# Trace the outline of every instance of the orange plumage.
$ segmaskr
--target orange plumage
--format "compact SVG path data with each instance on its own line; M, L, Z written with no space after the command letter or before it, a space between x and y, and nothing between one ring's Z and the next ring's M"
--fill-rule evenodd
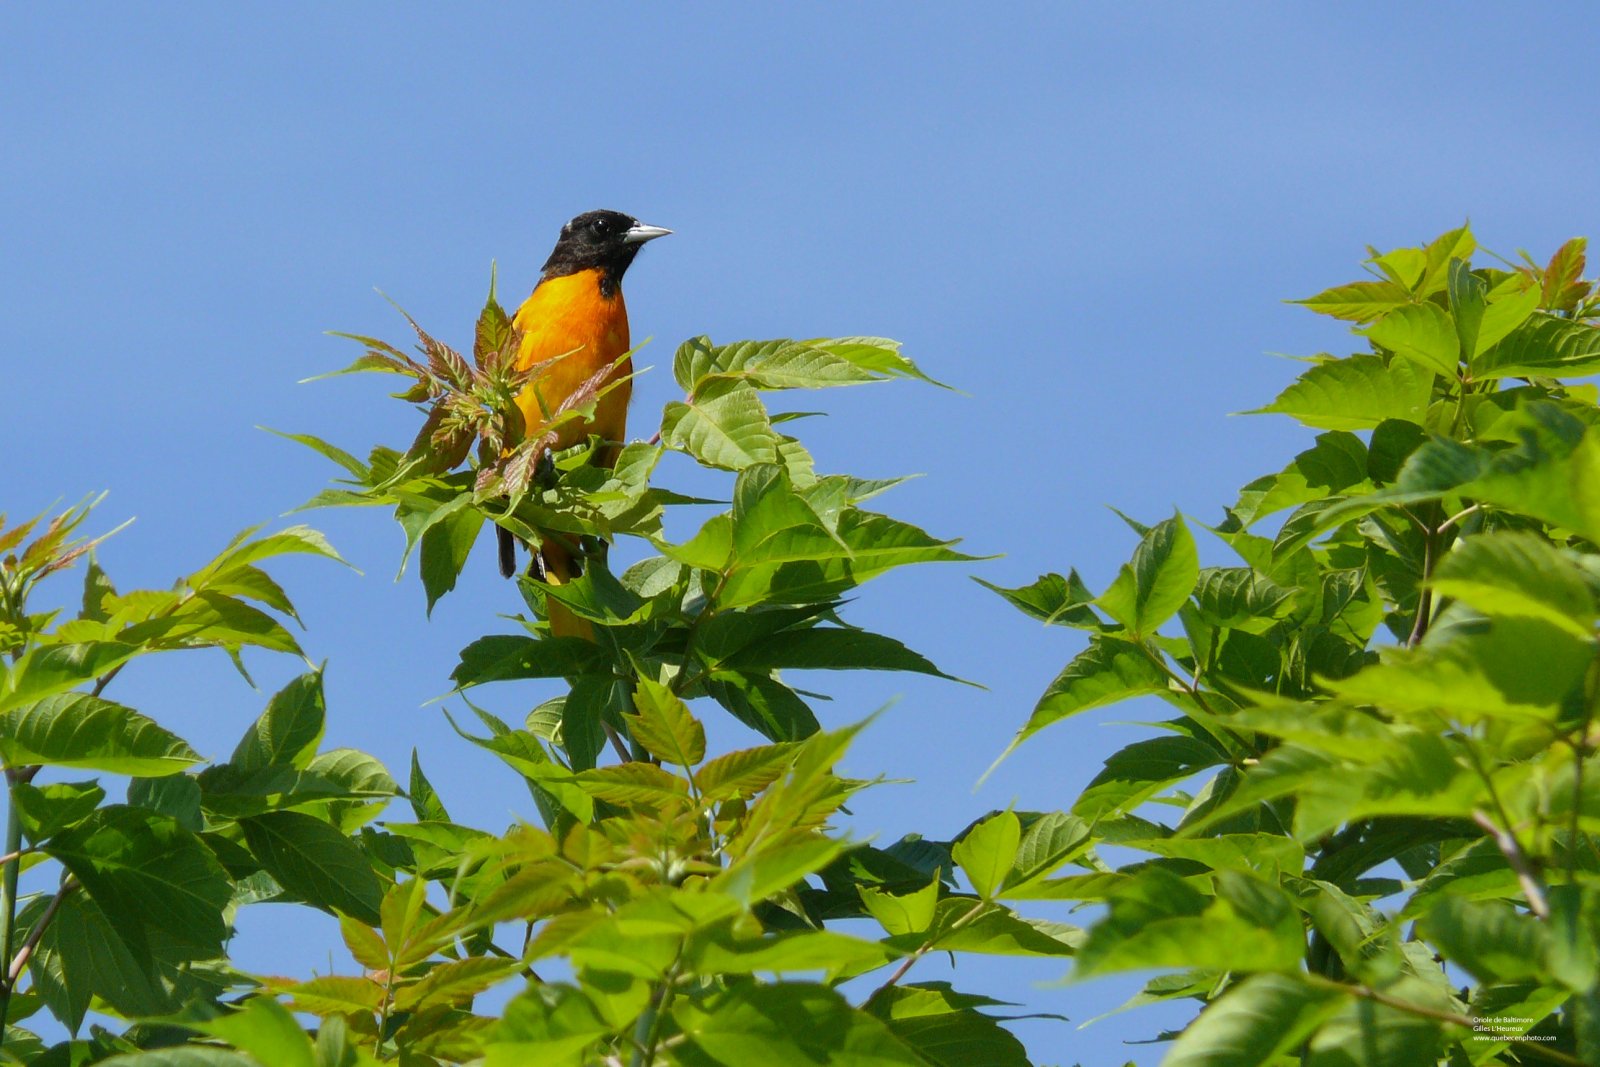
M614 464L625 438L631 361L622 358L630 348L628 319L621 287L622 277L643 243L671 232L616 212L596 211L575 217L564 228L536 286L515 314L514 325L522 333L516 364L520 370L550 361L516 399L529 438L542 434L550 417L605 368L612 368L604 383L616 385L598 399L592 417L557 426L552 449L559 450L582 442L592 433L606 444L596 452L596 461L608 467ZM546 582L561 584L577 574L575 547L557 534L542 538L536 571ZM552 603L549 614L553 633L591 637L588 625ZM501 572L509 576L515 572L515 540L507 530L499 530Z

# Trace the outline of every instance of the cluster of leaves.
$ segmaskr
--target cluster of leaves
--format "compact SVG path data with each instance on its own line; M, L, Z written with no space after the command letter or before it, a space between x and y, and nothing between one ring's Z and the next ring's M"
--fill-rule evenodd
M1069 810L1084 828L1075 874L1009 886L1001 897L1086 903L1101 909L1074 962L1076 976L1161 968L1134 1003L1191 999L1207 1007L1171 1044L1167 1067L1600 1062L1600 769L1595 766L1600 675L1600 417L1595 386L1573 382L1600 372L1600 301L1583 275L1584 241L1568 241L1545 266L1473 267L1474 238L1464 227L1421 247L1372 254L1373 279L1333 288L1302 303L1351 324L1372 350L1342 358L1322 354L1268 407L1323 432L1284 468L1249 483L1212 533L1238 562L1205 568L1182 516L1143 528L1132 558L1098 597L1073 573L998 592L1031 617L1089 632L1088 645L1045 691L1014 744L1069 716L1129 698L1155 695L1176 710L1160 732L1112 754ZM1144 855L1116 867L1100 852L1105 845Z
M295 619L294 606L261 563L292 552L339 559L319 534L299 526L263 536L249 530L171 589L118 592L90 552L96 541L74 538L93 505L85 504L56 515L29 543L42 518L0 531L0 624L5 656L0 663L0 748L9 792L0 921L0 1014L5 1018L5 1062L73 1065L184 1039L158 1026L136 1026L119 1035L97 1025L90 1037L48 1047L21 1023L43 1008L74 1033L90 1011L107 1018L150 1019L182 1012L200 1018L221 1012L223 1001L257 985L230 965L224 951L238 908L265 901L299 901L375 917L383 890L348 835L398 790L374 759L349 749L316 754L324 723L320 673L308 673L276 695L227 762L207 767L190 744L148 717L103 695L114 678L138 657L179 649L221 648L238 663L245 647L300 655L297 641L278 616ZM75 617L29 607L38 583L86 559L81 605ZM127 778L125 802L109 804L102 780L69 780L82 770Z
M414 756L406 790L415 820L374 819L400 788L373 760L354 752L316 753L324 712L315 671L279 693L227 763L188 773L199 757L151 721L100 700L98 688L123 660L103 658L49 690L20 685L5 757L16 768L54 762L135 776L127 804L98 809L98 786L59 787L48 827L24 781L11 790L29 840L66 867L60 893L23 900L34 986L27 994L76 1032L87 1010L141 1020L118 1035L102 1028L49 1050L8 1038L4 1055L19 1062L151 1067L402 1064L742 1065L760 1061L1028 1067L1023 1049L986 997L908 978L931 951L1067 957L1081 938L1075 927L1022 917L998 899L1004 884L1045 878L1075 853L1082 827L1067 817L1001 813L948 844L909 838L883 848L851 842L833 825L837 811L866 784L833 771L860 725L826 733L786 670L940 670L893 638L850 627L840 616L845 596L870 578L910 563L971 560L950 542L862 505L896 483L820 473L763 393L925 376L888 341L872 338L681 345L673 365L685 397L666 406L655 440L624 446L611 470L592 463L596 440L549 457L550 439L528 440L513 401L540 368L514 369L517 333L490 293L471 363L419 329L420 360L371 338L355 368L410 376L403 400L423 406L424 428L407 452L378 447L363 461L316 437L296 436L350 475L313 504L392 507L420 566L429 606L452 587L485 522L495 522L528 541L633 538L647 553L616 575L598 550L570 583L517 582L529 612L518 633L484 636L464 649L452 679L487 734L460 733L523 778L539 819L497 834L455 823ZM67 624L73 640L154 648L165 633L238 652L210 617L128 638L128 627L196 612L192 600L247 597L292 615L287 599L253 564L269 545L322 545L299 530L236 545L173 593L115 597L92 567L84 621ZM239 975L220 953L234 908L260 900L293 900L337 914L351 964L296 978ZM726 479L732 496L681 542L664 533L665 509L714 503L650 485L669 450ZM711 754L693 706L722 709L761 737L756 746ZM477 706L480 691L517 699L528 679L552 687L509 721ZM36 721L57 700L111 731L91 753L84 730ZM600 375L548 417L584 418L607 384ZM552 609L586 620L592 639L550 634ZM286 631L261 624L247 643L296 650ZM69 920L124 946L112 955L91 935L63 941Z
M523 825L498 838L457 828L417 771L411 786L419 822L384 827L409 845L409 881L397 876L375 928L346 917L342 924L347 945L366 973L270 983L293 1010L336 1021L380 1053L419 1063L476 1061L492 1065L620 1063L742 1064L802 1052L810 1061L922 1065L1027 1064L1019 1042L979 1009L995 1002L936 986L899 985L910 964L932 949L1065 956L1075 931L1019 918L995 901L985 878L1001 845L976 836L952 853L934 846L883 850L854 846L826 832L828 820L864 782L838 778L831 770L859 726L706 758L703 727L668 686L641 680L627 727L647 758L554 777L543 762L513 754L509 727L486 742L537 785L592 815L559 832ZM518 975L523 987L495 1021L471 1012L471 997ZM884 934L874 940L828 929L823 919L876 916ZM836 989L841 983L896 965L857 1008ZM523 930L521 951L494 954L487 937L507 923ZM954 864L968 871L980 893L953 894L939 876ZM571 981L546 980L535 971L554 958ZM429 906L429 878L454 906Z
M982 833L952 846L910 839L887 849L852 844L830 829L830 818L862 783L831 772L856 728L823 733L806 696L785 681L785 670L902 670L941 675L934 664L890 637L850 627L839 616L844 596L872 577L911 563L972 559L919 528L861 506L897 483L817 473L808 451L761 399L764 392L926 377L889 340L857 338L715 344L697 337L678 348L673 371L685 397L666 406L654 439L622 447L611 470L592 463L598 440L562 452L518 486L484 472L529 445L490 439L497 419L482 421L477 453L428 429L406 455L379 447L364 463L314 437L297 438L341 464L353 477L313 503L391 507L420 560L429 605L452 587L484 522L494 522L534 545L553 535L576 545L632 537L648 554L616 574L606 552L590 551L581 576L555 586L524 576L522 633L485 636L465 647L452 678L461 693L494 683L538 681L557 687L513 724L471 703L487 735L457 730L524 778L542 823L495 836L454 824L417 763L409 785L417 821L363 829L363 846L392 883L379 925L345 919L345 940L364 974L269 982L291 1009L333 1020L373 1055L412 1062L730 1064L804 1054L819 1063L866 1056L886 1065L1026 1064L1021 1045L984 1010L995 1002L943 986L902 983L914 962L935 949L1065 956L1076 938L1073 928L1022 918L994 899L995 854L1022 848L1023 822L991 842ZM665 509L714 504L650 484L667 451L731 476L731 501L680 542L665 535ZM719 706L769 743L709 758L694 701ZM493 294L478 323L478 376L493 372L483 353L515 350ZM1056 862L1058 826L1029 825L1025 848L1042 870ZM524 985L497 1020L472 1011L473 998L508 980ZM441 404L417 361L378 368L412 372L419 384L403 398ZM548 620L554 609L586 621L590 637L553 636ZM825 925L845 918L878 922L880 937L848 936ZM428 336L421 334L431 365L465 365ZM522 933L519 951L497 948L494 933L510 924ZM837 987L878 970L883 974L851 1000ZM546 981L535 973L554 957L573 981ZM584 416L594 397L564 409Z

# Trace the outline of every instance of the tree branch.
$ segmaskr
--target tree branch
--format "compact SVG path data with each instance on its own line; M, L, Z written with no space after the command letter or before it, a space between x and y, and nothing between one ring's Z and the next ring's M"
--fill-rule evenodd
M67 895L79 887L77 880L69 877L63 882L26 938L9 967L6 978L7 990L14 989L27 963L49 925L59 910Z

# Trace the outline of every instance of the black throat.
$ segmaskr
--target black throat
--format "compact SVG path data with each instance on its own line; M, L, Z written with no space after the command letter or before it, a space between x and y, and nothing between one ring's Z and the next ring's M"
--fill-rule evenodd
M591 213L591 216L581 216L565 227L541 272L544 278L561 277L588 271L598 271L600 278L600 290L603 297L610 298L617 294L623 277L642 245L624 240L624 233L633 220L616 214L614 223L610 217L613 213ZM607 215L605 230L597 232L592 223L585 224L585 220L601 214Z

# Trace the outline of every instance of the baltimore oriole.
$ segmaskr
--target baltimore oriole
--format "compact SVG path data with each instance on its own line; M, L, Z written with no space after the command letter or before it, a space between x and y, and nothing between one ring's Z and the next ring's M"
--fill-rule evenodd
M630 348L629 326L621 286L622 277L644 243L672 232L615 211L597 210L578 215L565 224L532 292L516 313L512 323L522 334L515 367L523 371L541 362L554 360L515 398L529 438L542 434L548 415L601 371L614 365L613 379L624 379L598 400L592 419L568 422L556 428L553 450L569 447L594 434L605 444L595 453L598 463L613 466L625 438L631 359L618 362ZM561 584L576 575L574 553L559 537L546 537L537 552L538 572L550 583ZM498 529L500 570L508 578L516 572L516 540L508 530ZM584 633L588 628L552 609L551 622L555 632Z

